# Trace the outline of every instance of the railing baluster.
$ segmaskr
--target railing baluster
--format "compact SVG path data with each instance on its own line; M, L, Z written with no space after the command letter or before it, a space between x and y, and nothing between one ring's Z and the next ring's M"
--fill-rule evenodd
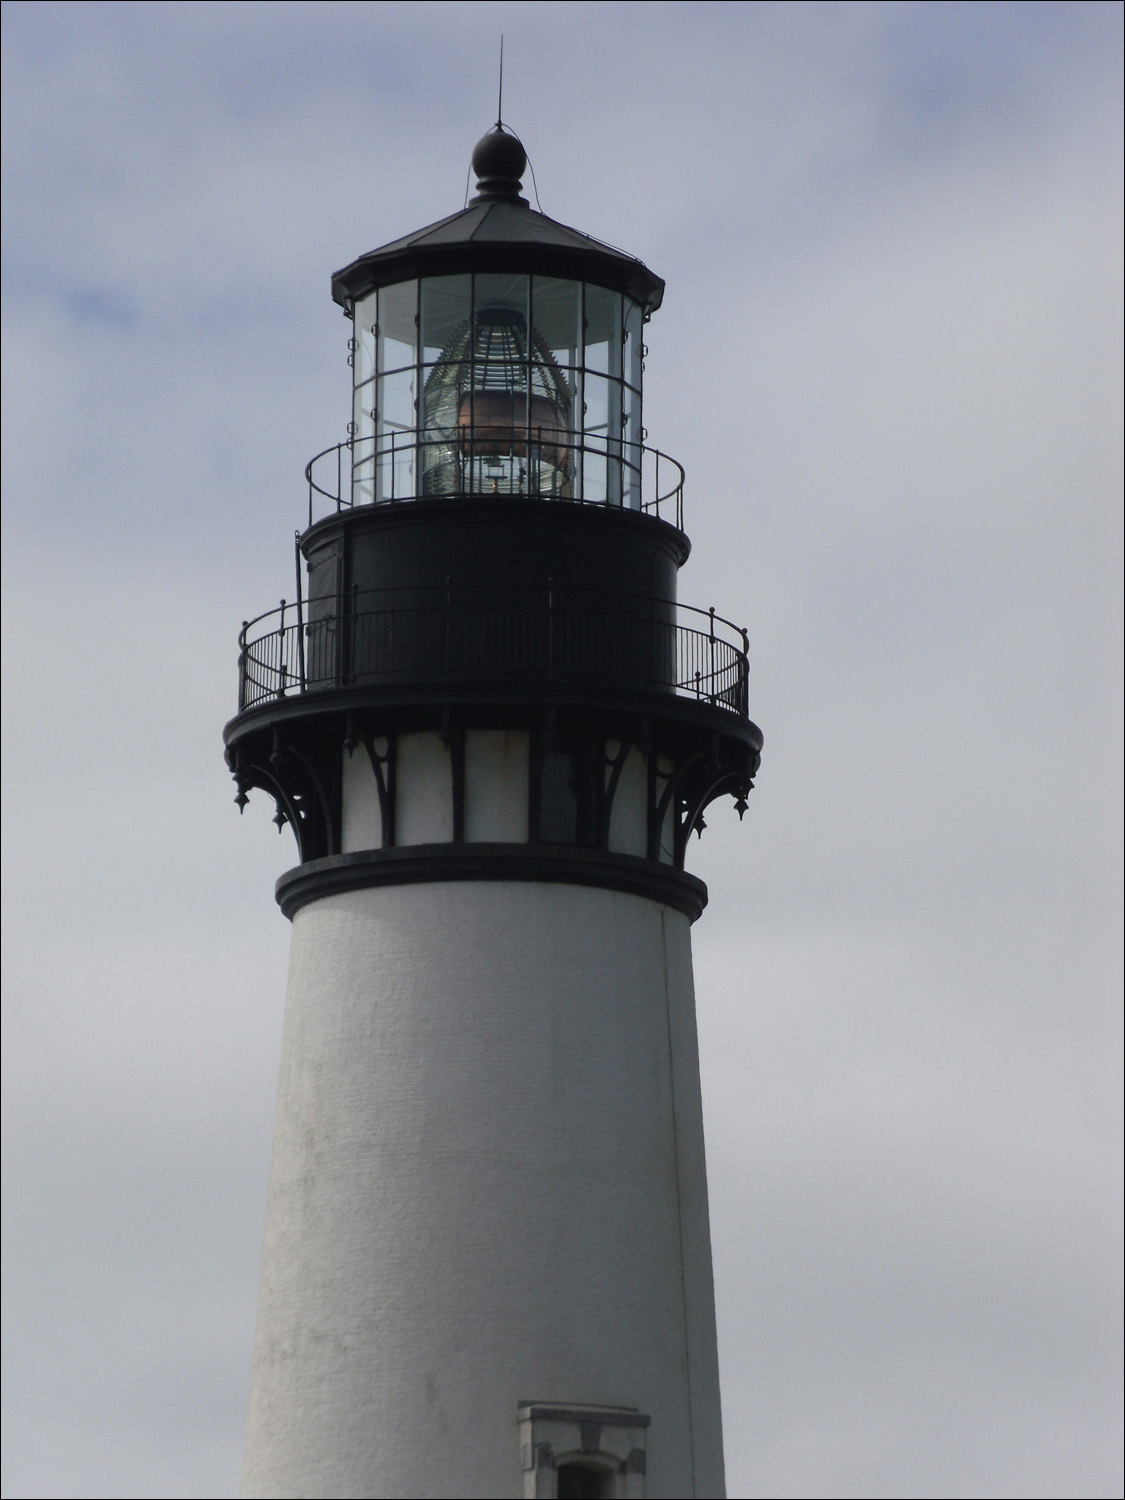
M277 663L276 670L278 683L277 696L284 697L286 693L284 644L286 600L283 598L280 603L279 622L276 650L277 654Z
M297 612L297 635L296 639L299 677L298 692L303 692L305 688L306 669L303 624L303 593L301 571L301 559L299 535L295 535L295 555L297 598L296 602Z

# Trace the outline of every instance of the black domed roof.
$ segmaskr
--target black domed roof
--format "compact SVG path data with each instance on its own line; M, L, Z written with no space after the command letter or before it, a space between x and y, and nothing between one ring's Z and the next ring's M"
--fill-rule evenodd
M627 294L650 312L660 306L665 284L638 259L533 210L519 193L527 156L518 138L498 125L477 142L471 162L478 175L478 194L464 210L363 255L339 271L332 278L332 297L350 314L354 303L375 288L418 277L473 271L495 271L547 275L590 282Z

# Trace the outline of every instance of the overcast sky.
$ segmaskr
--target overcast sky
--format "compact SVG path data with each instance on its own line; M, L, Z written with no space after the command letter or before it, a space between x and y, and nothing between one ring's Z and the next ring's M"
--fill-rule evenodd
M329 298L329 273L360 253L461 208L471 146L494 120L497 38L506 33L505 116L529 148L544 212L638 254L669 286L648 334L646 427L688 470L686 599L747 623L754 666L751 712L766 734L763 767L744 822L717 805L691 863L712 891L695 939L729 1484L732 1496L1109 1496L1118 1494L1118 808L1121 8L1115 4L10 4L4 6L7 735L6 766L9 1351L4 1493L14 1496L230 1496L238 1481L289 936L271 887L295 856L260 794L239 819L219 737L235 705L237 626L290 592L306 458L346 435L348 326Z

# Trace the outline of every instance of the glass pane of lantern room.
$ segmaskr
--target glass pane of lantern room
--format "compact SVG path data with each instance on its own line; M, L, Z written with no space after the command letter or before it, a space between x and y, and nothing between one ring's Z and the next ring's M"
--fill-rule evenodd
M377 499L382 500L410 497L414 492L414 430L416 423L416 388L417 281L409 281L384 288L379 292L376 465Z
M639 509L642 503L641 486L642 464L642 405L643 309L636 303L625 297L624 302L624 333L623 364L625 383L623 395L623 433L624 439L623 502L628 508Z
M584 431L588 440L592 440L598 448L604 450L606 440L609 435L610 383L603 376L587 373L584 384Z
M620 442L621 438L622 300L620 293L588 284L585 288L584 351L584 428L586 445L584 499L619 504L621 497ZM589 449L597 449L597 458Z
M509 393L519 398L513 403L513 419L520 425L526 422L528 339L528 309L529 277L522 275L489 273L476 275L474 289L474 370L472 383L474 394L485 391Z
M371 292L367 297L356 302L353 312L353 336L351 346L351 360L353 371L353 406L351 435L352 505L370 504L375 500L373 479L375 445L377 292Z
M474 291L477 316L489 308L500 308L518 313L526 328L528 312L529 278L525 275L504 273L476 274Z
M589 284L585 289L585 365L588 370L617 378L621 378L621 338L622 332L621 297L618 293Z
M424 278L420 285L420 303L422 362L427 365L437 362L448 352L456 336L467 322L470 314L471 280L469 274Z
M378 365L380 374L414 364L417 327L417 282L411 281L383 288L379 294Z
M531 423L536 447L532 456L533 492L545 497L573 498L576 492L578 450L575 429L581 429L577 405L581 348L581 283L549 277L533 277L531 295L532 351L531 390Z
M580 324L581 312L581 285L577 282L548 277L535 276L532 285L532 321L535 335L562 370L569 370L580 363L581 336Z
M637 394L636 406L639 420L640 397L642 389L643 333L643 310L638 304L627 298L624 301L624 332L625 336L624 357L624 378Z
M582 486L581 497L586 502L598 504L606 503L608 491L607 486L607 445L604 427L599 431L586 430L581 451Z
M370 424L370 413L375 404L374 380L376 372L375 330L377 323L377 292L373 292L355 304L353 314L352 362L357 425L361 418Z
M528 306L529 276L490 272L475 276L472 327L472 376L469 390L461 397L458 416L469 488L474 492L527 493L532 481L527 454L529 414L528 401L529 373Z
M461 487L459 460L458 415L463 386L469 382L469 369L466 363L470 347L471 276L465 274L423 279L420 284L420 325L423 368L421 373L422 407L419 425L421 432L422 491L426 494L457 493Z
M622 481L623 486L622 501L627 508L641 509L641 494L642 446L640 436L640 395L625 385L624 390L623 414Z
M415 369L411 367L392 372L382 377L380 384L380 408L381 429L414 429L415 404L414 393Z

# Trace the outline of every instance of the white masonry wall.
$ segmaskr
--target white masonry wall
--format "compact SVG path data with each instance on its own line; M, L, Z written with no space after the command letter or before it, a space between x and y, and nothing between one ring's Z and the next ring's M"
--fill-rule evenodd
M468 730L464 741L464 841L527 843L531 736L519 730ZM449 746L439 733L424 732L400 735L396 749L396 844L402 846L451 841L453 834L453 780ZM357 745L351 753L342 752L342 853L374 849L382 846L382 814L375 780L367 750ZM644 857L647 851L647 765L639 750L629 750L613 798L608 841L609 851ZM673 813L670 807L664 819L659 856L661 863L672 863ZM658 771L661 776L672 774L673 764L659 756ZM377 754L387 754L387 740L376 741ZM610 741L613 755L621 746Z
M351 1497L515 1497L524 1494L517 1410L520 1402L634 1407L648 1415L646 1497L721 1496L723 1486L718 1377L688 918L645 897L545 882L454 882L376 888L333 895L301 909L295 916L244 1478L245 1496ZM506 751L496 740L470 750L486 761ZM501 796L485 821L513 816Z

